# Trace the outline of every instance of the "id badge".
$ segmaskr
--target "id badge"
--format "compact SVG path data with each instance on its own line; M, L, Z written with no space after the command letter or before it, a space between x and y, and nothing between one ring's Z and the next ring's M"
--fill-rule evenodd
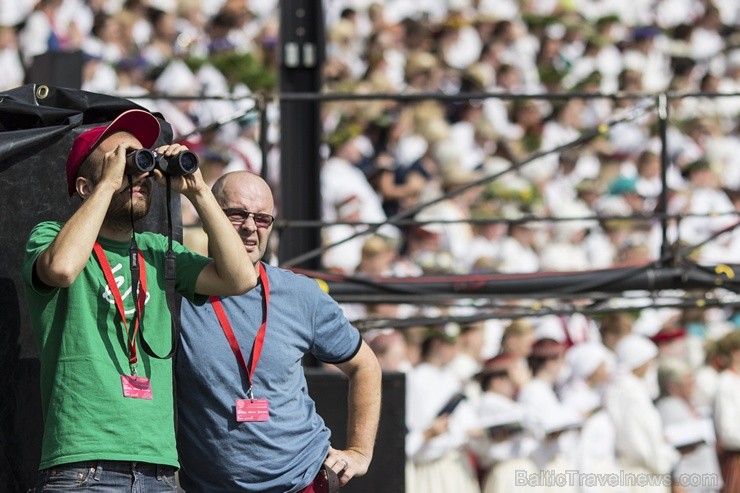
M269 405L267 399L237 399L236 404L236 418L237 422L252 422L269 421Z
M121 375L121 379L124 397L141 399L152 400L152 392L150 380L147 378L139 376Z

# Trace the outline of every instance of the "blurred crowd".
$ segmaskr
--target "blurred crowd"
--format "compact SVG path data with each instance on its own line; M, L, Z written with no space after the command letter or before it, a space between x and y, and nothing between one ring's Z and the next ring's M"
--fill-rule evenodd
M326 49L324 91L347 93L347 100L322 104L324 143L321 152L322 241L329 247L320 259L327 271L360 276L578 271L645 264L660 258L664 245L661 219L667 215L669 250L708 264L740 264L740 228L734 228L740 203L740 142L738 135L740 72L740 4L733 0L334 0L324 2ZM685 478L698 471L709 475L700 487L682 484L684 491L720 491L723 471L730 491L737 491L740 411L738 321L733 310L637 309L596 319L579 313L567 316L372 330L364 334L387 370L408 373L407 492L512 491L515 472L528 479L525 490L546 489L552 478L541 473L574 469L591 474L631 471L639 476ZM212 182L225 172L245 169L263 174L275 190L280 218L280 117L276 101L267 102L267 147L260 148L259 120L252 94L273 90L280 61L278 0L0 0L0 91L21 85L37 58L48 52L81 53L83 89L128 97L167 118L177 139L199 152L205 180ZM344 305L350 320L399 319L445 312L412 305ZM206 252L195 211L184 200L182 212L186 244ZM475 94L459 99L351 99L357 94ZM629 491L624 482L604 488L567 481L574 491ZM414 224L371 226L391 218L412 219ZM465 396L454 409L438 412L459 391ZM570 97L522 98L511 94L566 94ZM654 94L671 93L664 108L656 108ZM663 111L669 118L663 139L658 115ZM661 174L664 155L667 163L665 191Z
M734 46L739 9L728 2L683 1L363 2L336 2L328 28L327 91L366 94L469 93L474 98L398 102L390 100L349 100L325 106L326 158L322 172L324 220L343 222L323 229L328 249L322 258L325 268L357 276L416 276L424 274L526 273L585 270L646 264L660 258L663 244L660 214L667 214L669 250L708 264L737 262L738 158L738 82L740 53ZM392 322L420 315L472 315L476 307L431 308L398 304L344 306L355 320L387 320L389 327L364 333L385 369L407 374L407 492L612 491L737 491L738 426L728 417L740 411L737 369L738 322L733 309L638 309L651 303L650 293L636 293L624 304L632 310L595 318L585 313L434 326ZM636 95L663 92L694 95L669 99L665 151L656 110ZM389 218L414 218L416 224L376 229L373 234L339 242L368 228L351 223L379 223ZM496 98L498 94L570 93L576 97L558 99ZM662 177L663 152L667 158L665 194ZM594 92L623 97L593 98Z
M586 492L735 492L739 488L740 430L737 419L740 408L740 332L717 316L698 311L676 312L663 322L662 329L649 338L641 332L643 324L656 322L656 313L629 314L622 312L592 320L581 315L528 320L493 321L393 330L377 330L366 336L386 371L406 371L406 400L406 489L407 493L549 491ZM499 342L487 358L480 354L490 338Z

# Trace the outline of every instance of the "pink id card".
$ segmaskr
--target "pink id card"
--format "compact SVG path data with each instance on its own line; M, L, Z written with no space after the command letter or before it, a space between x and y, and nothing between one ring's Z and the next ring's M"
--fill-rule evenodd
M137 376L121 375L122 385L124 397L152 400L152 391L150 381L148 378Z
M236 399L236 418L237 422L250 422L269 421L269 405L267 399Z

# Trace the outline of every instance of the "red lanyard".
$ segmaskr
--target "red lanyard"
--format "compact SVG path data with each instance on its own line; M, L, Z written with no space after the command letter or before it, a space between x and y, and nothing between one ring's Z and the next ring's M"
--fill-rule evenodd
M137 360L136 338L139 328L139 323L143 316L146 299L146 292L147 288L145 263L141 251L137 251L138 262L140 270L140 288L138 292L136 311L134 318L134 327L132 333L129 333L122 297L117 285L110 265L101 245L96 241L94 245L94 252L103 272L110 291L113 297L124 328L127 336L129 357L129 363L131 367L132 373L136 373L135 367ZM131 286L132 290L136 289L136 286Z
M259 277L263 287L264 310L262 322L256 336L251 355L251 366L248 368L243 355L222 305L218 297L212 296L209 298L215 313L218 319L229 344L239 364L246 374L248 379L248 389L247 394L250 399L253 399L252 390L252 379L256 367L261 355L265 336L270 293L269 281L262 263L259 263Z

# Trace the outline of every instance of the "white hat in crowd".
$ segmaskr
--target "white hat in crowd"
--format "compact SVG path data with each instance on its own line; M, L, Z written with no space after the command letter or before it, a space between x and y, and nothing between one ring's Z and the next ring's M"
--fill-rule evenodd
M589 378L598 368L601 365L609 362L609 356L607 348L600 343L592 342L588 342L575 345L568 350L565 357L567 365L570 367L573 377L585 380Z
M621 367L627 370L632 370L646 363L654 358L658 356L658 348L652 341L645 337L637 334L628 334L621 339L618 343L615 350L618 363Z
M584 421L575 410L565 406L559 406L550 410L542 415L541 420L542 431L547 435L581 427Z
M488 401L482 401L479 417L478 426L484 429L491 428L508 427L523 426L527 420L524 408L521 404L514 402L505 404L501 401L496 401L487 407Z

